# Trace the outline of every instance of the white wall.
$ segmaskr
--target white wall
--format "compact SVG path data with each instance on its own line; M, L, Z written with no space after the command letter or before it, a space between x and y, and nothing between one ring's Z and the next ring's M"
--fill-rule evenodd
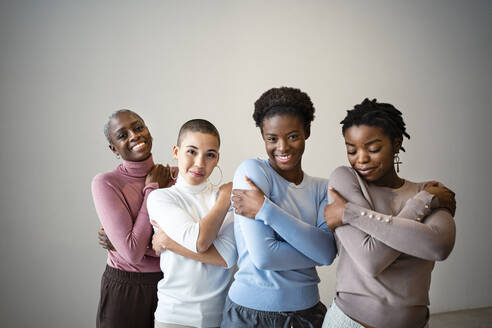
M93 327L98 298L99 280L105 264L105 252L97 245L96 234L99 224L90 195L90 182L94 174L112 169L118 164L103 138L102 127L109 113L119 108L131 108L146 118L155 139L154 158L168 163L179 125L190 118L205 117L216 124L224 139L221 160L225 176L230 179L237 164L247 157L265 156L261 139L252 119L253 102L267 89L284 85L299 87L310 94L317 110L303 165L308 174L327 177L336 166L346 163L339 123L346 111L367 96L395 104L404 114L412 139L404 143L408 153L403 155L402 176L416 181L439 179L457 192L457 243L449 259L435 267L431 291L431 310L435 312L492 305L492 263L490 259L492 221L489 213L491 148L490 144L492 67L490 38L492 5L486 1L246 1L11 1L0 2L0 81L1 191L2 227L0 231L2 327ZM328 304L333 295L335 276L333 267L321 268L323 302Z

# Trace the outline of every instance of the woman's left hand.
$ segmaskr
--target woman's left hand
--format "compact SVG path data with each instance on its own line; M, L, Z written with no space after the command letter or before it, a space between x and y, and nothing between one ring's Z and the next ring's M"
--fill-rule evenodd
M152 238L152 249L157 253L155 254L159 254L163 251L169 248L170 245L174 242L162 229L156 221L152 220L151 219L151 224L157 228L158 228L158 231L154 233L153 237Z
M333 233L338 226L344 225L342 220L345 207L347 202L334 188L330 187L328 190L328 192L334 200L331 204L327 205L324 210L324 216L328 226Z
M239 189L233 189L232 194L233 206L235 210L235 213L245 217L252 218L254 219L256 215L259 211L263 205L264 199L264 194L261 189L256 186L252 180L245 176L246 183L251 187L251 190Z

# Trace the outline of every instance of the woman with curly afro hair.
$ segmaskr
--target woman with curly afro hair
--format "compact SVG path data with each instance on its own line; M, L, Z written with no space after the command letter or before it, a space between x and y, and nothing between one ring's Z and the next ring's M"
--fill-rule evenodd
M235 235L238 252L238 269L227 298L221 327L321 327L326 308L320 301L318 286L319 280L315 266L331 264L336 254L334 238L325 221L323 214L327 201L327 180L309 176L302 169L302 158L306 141L310 135L310 125L314 118L314 107L308 95L296 88L281 87L268 90L256 101L253 117L264 141L268 160L249 159L241 163L235 173L233 184L233 206L235 210Z

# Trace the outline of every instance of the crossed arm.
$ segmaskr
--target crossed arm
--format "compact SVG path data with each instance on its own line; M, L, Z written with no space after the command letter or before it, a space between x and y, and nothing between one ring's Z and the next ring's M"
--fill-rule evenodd
M315 266L331 264L336 254L336 249L333 235L327 226L323 216L323 209L326 204L326 189L324 195L321 195L317 209L318 217L306 221L315 221L317 225L312 225L292 215L264 196L269 194L272 186L268 173L255 160L249 160L242 163L236 172L234 179L234 189L233 198L235 210L235 217L240 227L245 244L253 262L257 268L265 270L289 270L307 268Z
M152 233L152 229L149 220L145 202L150 192L158 188L158 183L152 183L145 186L143 190L144 200L138 213L137 217L133 220L124 196L121 191L108 181L104 179L96 177L92 183L92 192L96 210L106 233L117 253L130 263L139 263L145 255L150 256L157 256L152 250L148 248Z
M227 213L228 203L228 199L225 195L219 196L217 201L210 211L200 221L194 218L184 209L168 194L163 192L150 195L148 203L149 212L152 223L156 229L153 239L153 248L159 253L164 250L168 250L185 257L205 263L229 268L234 265L236 256L234 238L232 230L232 221L228 220L224 221Z
M432 195L424 191L417 194L407 202L397 216L392 216L374 211L361 189L360 182L354 171L347 167L340 167L335 170L330 179L330 185L348 202L343 212L343 225L336 228L335 234L347 252L361 268L370 274L376 276L392 263L402 253L432 261L443 260L448 256L454 246L455 234L455 224L450 212L442 208L432 209Z

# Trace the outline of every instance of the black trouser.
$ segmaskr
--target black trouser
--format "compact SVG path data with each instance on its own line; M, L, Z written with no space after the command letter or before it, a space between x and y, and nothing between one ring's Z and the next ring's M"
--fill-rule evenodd
M157 304L157 283L163 276L162 272L150 273L140 273L123 271L107 266L101 280L101 290L96 325L97 328L154 328L154 314Z

